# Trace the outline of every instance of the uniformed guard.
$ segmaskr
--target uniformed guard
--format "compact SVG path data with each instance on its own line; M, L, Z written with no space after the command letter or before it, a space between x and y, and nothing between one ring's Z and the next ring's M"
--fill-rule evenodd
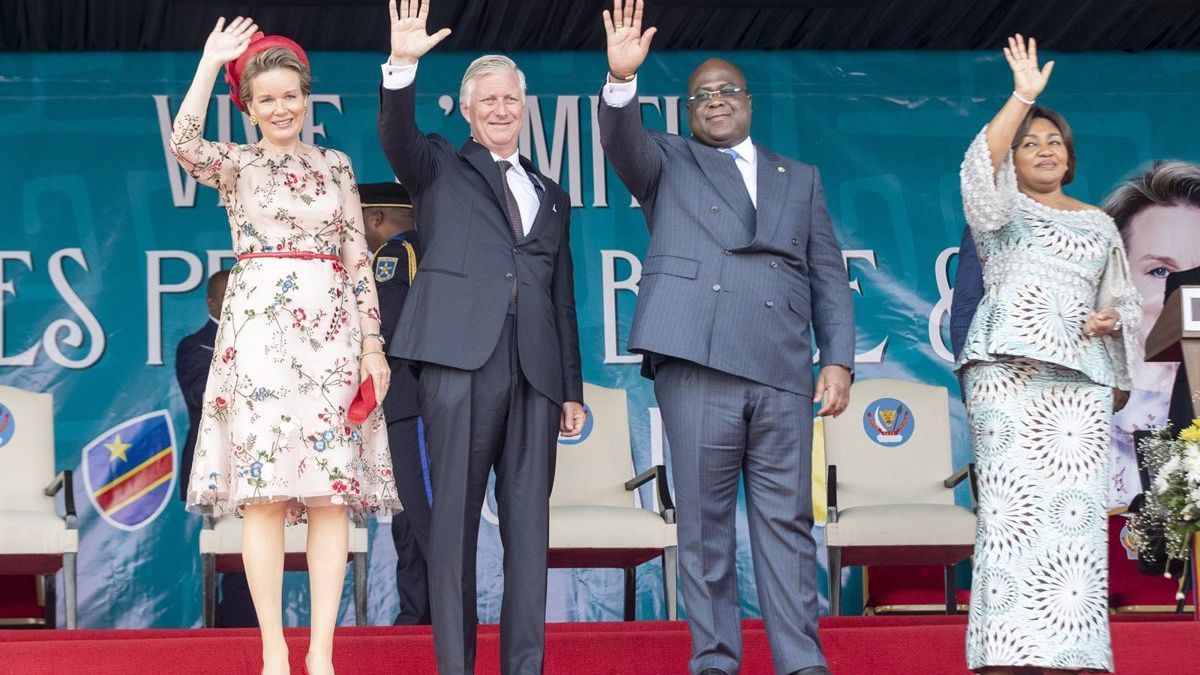
M398 625L427 625L431 623L426 560L430 533L430 507L431 493L426 460L418 439L419 409L417 395L417 382L408 366L389 356L392 377L383 405L388 431L395 480L404 511L393 516L392 529L397 555L397 585L400 598L400 611L394 622ZM373 252L372 261L382 320L382 334L389 345L394 339L394 329L418 265L420 247L413 220L411 199L403 187L395 183L359 184L368 245Z

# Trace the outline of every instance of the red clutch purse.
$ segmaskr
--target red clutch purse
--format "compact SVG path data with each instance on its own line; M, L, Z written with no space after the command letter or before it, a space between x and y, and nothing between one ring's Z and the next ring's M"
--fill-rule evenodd
M347 417L350 422L357 425L363 424L371 413L378 405L373 387L373 377L368 376L361 384L348 409Z

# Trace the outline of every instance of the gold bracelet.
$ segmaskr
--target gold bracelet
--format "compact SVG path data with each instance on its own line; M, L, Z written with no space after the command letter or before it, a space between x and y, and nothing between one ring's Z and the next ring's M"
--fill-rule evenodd
M371 351L367 351L360 354L359 358L360 362L365 356L373 354L377 354L386 355L385 351L379 350L373 350Z

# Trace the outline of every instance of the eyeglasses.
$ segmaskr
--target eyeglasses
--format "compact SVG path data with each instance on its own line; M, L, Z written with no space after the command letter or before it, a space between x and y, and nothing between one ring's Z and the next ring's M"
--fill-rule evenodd
M727 86L715 91L701 91L687 98L688 104L697 104L706 103L715 97L722 99L732 99L737 97L745 91L743 87Z

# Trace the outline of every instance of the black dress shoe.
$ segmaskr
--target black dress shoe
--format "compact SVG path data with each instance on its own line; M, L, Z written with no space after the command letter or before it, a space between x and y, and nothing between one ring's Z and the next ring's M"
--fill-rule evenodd
M819 665L805 668L793 672L789 675L831 675L831 673L827 667Z
M701 671L699 675L727 675L725 672L718 669L712 668Z

